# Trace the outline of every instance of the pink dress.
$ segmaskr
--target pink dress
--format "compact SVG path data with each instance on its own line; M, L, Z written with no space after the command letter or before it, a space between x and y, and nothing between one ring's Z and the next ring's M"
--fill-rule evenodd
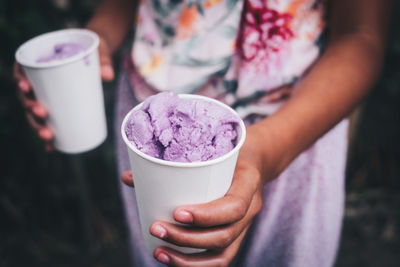
M143 0L139 7L138 23L130 59L125 62L125 72L119 82L116 117L116 132L118 148L118 164L120 172L129 169L126 148L118 136L122 118L136 103L157 92L171 90L180 93L196 93L219 99L235 108L248 125L253 123L276 111L290 95L290 86L304 75L321 53L325 27L324 18L325 2L315 0ZM344 176L347 142L347 121L343 121L304 152L276 179L264 186L264 202L262 211L258 214L246 236L231 266L272 266L327 267L333 265L339 241L344 200ZM140 230L135 200L134 190L121 184L122 195L130 231L133 266L155 266L159 265L145 249Z

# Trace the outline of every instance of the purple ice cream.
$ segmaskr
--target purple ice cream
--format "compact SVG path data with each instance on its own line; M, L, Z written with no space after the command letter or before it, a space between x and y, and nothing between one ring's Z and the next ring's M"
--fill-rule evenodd
M60 60L71 57L75 55L84 51L85 51L85 48L81 45L77 43L69 42L68 43L64 43L56 44L54 47L52 54L38 58L36 62L39 63L49 62L53 61Z
M215 103L209 101L198 99L191 99L179 98L177 94L169 92L164 92L148 98L144 102L140 109L133 112L127 122L125 128L125 132L129 140L141 151L151 156L169 161L180 162L184 162L207 161L221 156L227 153L233 149L236 143L237 133L236 129L239 124L239 118L229 111Z

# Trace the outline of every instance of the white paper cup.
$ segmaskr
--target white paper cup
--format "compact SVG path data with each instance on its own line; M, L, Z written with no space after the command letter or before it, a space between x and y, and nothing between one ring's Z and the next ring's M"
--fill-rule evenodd
M144 153L137 149L128 139L125 132L125 126L132 112L140 108L142 104L139 104L130 111L124 119L121 128L122 137L128 149L130 163L134 178L136 196L142 232L148 251L152 254L155 248L162 245L167 246L184 253L191 253L200 251L198 249L179 247L166 242L152 236L149 232L151 224L157 220L168 221L166 222L177 223L173 218L173 211L180 206L184 205L205 203L220 198L224 196L230 187L239 151L244 142L246 134L245 126L242 120L237 128L238 136L237 143L233 150L218 158L208 161L187 163L167 161L155 158ZM216 100L201 96L196 95L180 94L179 97L197 99L214 102L233 113L240 118L235 111L226 105Z
M47 108L49 114L47 122L55 134L54 144L57 150L67 153L78 153L87 151L96 147L104 141L107 135L106 122L98 52L99 39L97 35L89 30L79 29L67 29L48 33L38 36L28 41L19 47L15 55L17 62L23 66L25 72L33 87L34 92L39 102ZM84 47L85 51L64 59L37 63L38 58L48 55L53 51L55 45L67 42L78 43Z

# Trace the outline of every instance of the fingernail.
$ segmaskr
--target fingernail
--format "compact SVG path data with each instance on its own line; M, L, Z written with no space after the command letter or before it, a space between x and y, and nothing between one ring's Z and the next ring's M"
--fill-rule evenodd
M43 113L43 109L39 106L35 106L32 108L32 112L36 115L40 117L42 117L44 112Z
M42 139L47 140L51 140L53 136L51 131L47 128L44 128L39 130L39 135Z
M165 264L169 264L170 263L170 259L168 255L162 252L161 252L157 255L156 259L160 262Z
M163 239L164 238L167 236L167 232L165 228L160 225L157 224L153 226L152 229L151 233L155 236Z
M27 83L24 81L20 81L18 82L18 86L23 92L27 92L29 91L29 87Z
M107 65L103 66L102 69L103 75L105 75L110 78L113 76L113 70L111 66Z
M175 214L175 219L180 222L185 223L193 223L193 217L191 213L185 210L177 210Z
M51 144L46 144L45 148L46 152L51 153L49 152L54 152L54 146Z
M40 130L39 131L39 136L43 139L47 139L49 136L49 134L47 130L46 129L42 129Z

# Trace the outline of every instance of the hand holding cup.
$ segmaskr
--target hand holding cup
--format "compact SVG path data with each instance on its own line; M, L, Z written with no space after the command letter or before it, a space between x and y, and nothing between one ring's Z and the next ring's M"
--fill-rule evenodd
M36 52L41 49L35 47L35 42L32 42L36 39L36 43L40 43L40 38L45 39L46 37L57 46L57 40L53 40L48 36L52 34L61 36L61 39L68 40L65 36L73 33L73 31L86 31L84 30L64 30L65 34L61 35L63 31L46 34L33 39L20 47L25 47L25 51L20 48L19 55L17 54L17 59L22 59L22 65L17 61L14 65L13 76L18 88L18 95L26 111L26 116L30 125L46 143L46 150L50 151L54 149L54 137L56 138L54 131L48 122L54 112L50 112L43 101L51 101L48 99L48 93L41 92L42 96L42 101L37 99L37 91L44 91L40 88L33 88L32 83L26 75L24 68L31 72L30 68L41 68L40 64L36 64L40 55ZM94 45L97 46L96 39L99 40L98 45L98 49L100 68L100 73L102 80L109 81L114 78L114 72L112 67L112 63L108 46L104 39L101 36L93 38ZM67 147L61 147L61 149L71 153L84 151L88 149L87 145L79 148L77 147L68 148L68 144ZM61 68L65 65L77 63L71 62L66 63L52 64L55 66L44 66L43 69L54 68ZM63 77L67 77L71 78L66 70L65 76L57 76L60 83L63 83ZM103 122L99 122L98 127L104 128ZM86 45L86 49L92 49L90 43ZM55 85L53 90L57 90L58 85L56 80ZM69 83L72 87L77 86L77 83ZM96 80L94 86L101 87ZM36 75L30 77L37 80ZM76 41L80 38L72 37ZM85 72L77 75L85 75ZM40 87L43 87L43 83L41 83ZM85 90L82 85L81 90ZM101 108L97 108L100 113ZM84 56L87 59L89 55ZM53 77L44 77L50 79ZM64 101L71 101L71 97L70 99ZM29 53L34 54L29 56ZM95 66L90 68L95 68ZM87 83L82 83L86 85ZM96 93L98 94L98 89Z

